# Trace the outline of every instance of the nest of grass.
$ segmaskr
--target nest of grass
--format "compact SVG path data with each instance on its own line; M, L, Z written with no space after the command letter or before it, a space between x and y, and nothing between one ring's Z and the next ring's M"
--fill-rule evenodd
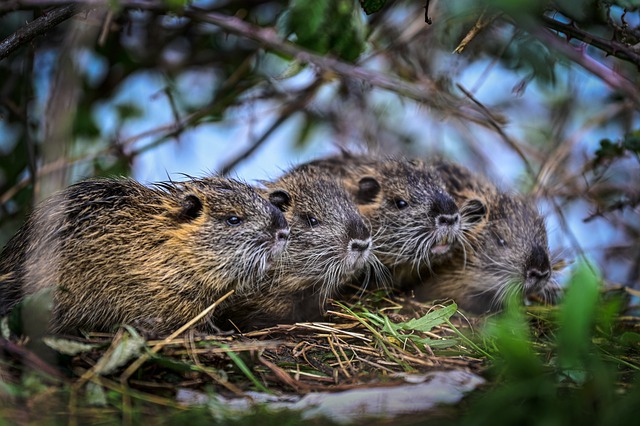
M45 339L46 348L41 345L37 349L26 339L18 341L4 340L2 345L5 353L2 376L5 382L17 386L24 381L25 371L37 371L48 377L50 387L58 390L62 400L68 399L68 411L73 412L87 407L86 394L97 387L112 396L121 395L124 405L135 405L135 401L171 407L180 408L175 398L178 389L189 389L233 397L250 397L246 392L255 391L276 394L305 394L310 392L335 391L375 386L393 386L404 383L406 374L423 374L433 371L460 369L477 373L485 367L485 360L464 335L475 326L473 322L457 313L455 304L429 305L418 303L409 298L390 299L381 294L371 293L348 302L332 302L325 322L281 325L241 334L201 335L191 329L163 340L146 340L130 327L123 327L115 333L90 333L82 338L66 336ZM10 398L14 403L23 398Z

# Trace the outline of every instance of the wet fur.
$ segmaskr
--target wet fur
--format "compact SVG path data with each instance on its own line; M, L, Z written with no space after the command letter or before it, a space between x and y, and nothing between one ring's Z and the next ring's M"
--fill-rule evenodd
M230 289L245 293L284 247L276 248L274 233L287 226L282 214L246 184L221 178L207 178L147 187L128 179L97 179L78 183L53 196L38 206L17 235L9 242L0 256L0 301L4 314L24 296L53 285L56 289L51 332L72 332L77 329L108 330L121 323L133 324L153 333L167 333L173 331L195 316ZM226 222L232 215L244 221L236 226Z
M442 160L434 161L434 166L441 174L450 193L455 197L463 215L463 226L471 248L465 253L458 247L452 259L433 270L433 274L414 290L417 298L426 301L437 299L454 299L463 309L475 313L493 312L501 309L507 299L513 296L520 300L526 295L536 294L546 301L553 301L558 288L553 272L549 251L545 223L536 208L534 200L518 195L503 192L483 178L460 166ZM467 220L464 206L472 200L483 203L487 209L484 215ZM548 271L548 278L536 280L526 277L531 270Z
M394 287L403 287L414 285L420 281L422 275L427 275L432 266L445 261L450 257L449 253L435 254L431 251L439 242L447 241L452 248L457 245L466 245L465 236L460 226L444 227L436 225L436 215L444 208L452 214L458 214L457 205L448 193L439 173L432 167L419 160L399 158L386 158L367 155L358 156L345 152L338 156L311 162L309 166L339 177L357 204L360 212L365 218L372 229L377 256L391 272ZM379 184L378 192L362 185L374 181ZM403 208L399 207L399 200L405 201L408 205Z
M360 262L354 266L348 252L349 244L353 239L366 240L370 238L370 231L347 193L331 175L311 170L306 166L300 166L274 182L268 183L263 195L274 202L283 210L290 227L290 236L287 250L281 261L260 287L260 291L248 296L234 297L229 309L223 315L240 329L245 330L282 323L320 320L324 314L326 300L339 294L343 286L355 278L366 281L368 277L384 274L384 269L370 249ZM291 196L289 201L281 200L282 191ZM311 218L315 218L319 223L313 227L310 223Z

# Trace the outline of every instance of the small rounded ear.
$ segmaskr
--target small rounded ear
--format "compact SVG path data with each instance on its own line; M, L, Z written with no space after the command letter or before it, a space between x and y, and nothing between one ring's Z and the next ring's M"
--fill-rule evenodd
M288 192L281 190L274 190L273 192L269 193L268 197L270 202L280 210L284 213L291 205L291 198Z
M363 177L358 183L358 191L356 197L356 202L359 204L369 204L374 202L381 189L380 185L376 179L372 177Z
M487 213L487 209L485 204L481 201L477 199L470 199L464 203L460 211L462 216L467 223L475 224L481 221L485 217Z
M202 212L203 206L202 202L199 197L193 194L188 194L182 199L178 216L178 220L184 222L188 222L197 218L200 214Z

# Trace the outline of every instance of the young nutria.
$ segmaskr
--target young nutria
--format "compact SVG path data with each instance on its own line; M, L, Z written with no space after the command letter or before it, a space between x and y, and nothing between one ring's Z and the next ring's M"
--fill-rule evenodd
M390 269L396 288L416 283L432 266L447 260L453 246L465 242L458 208L454 200L447 192L441 179L434 169L419 160L407 159L378 158L368 155L358 156L344 152L339 156L311 162L309 166L330 172L339 178L357 204L362 215L368 220L373 232L376 254L383 264Z
M106 330L123 323L134 324L152 333L168 333L178 328L230 290L247 291L285 249L289 231L283 214L248 185L237 181L215 177L178 182L162 183L148 188L130 179L99 179L80 182L53 196L39 205L0 255L0 313L4 314L24 296L50 286L56 288L51 326L51 332L72 332L77 329Z
M500 310L509 296L520 293L525 296L538 295L549 302L553 299L558 287L552 276L552 270L544 221L537 210L533 201L524 197L503 192L483 178L460 166L439 159L432 164L439 170L448 190L459 201L465 222L465 207L472 203L468 238L471 248L465 254L458 247L452 259L434 269L432 275L414 290L416 297L423 301L446 298L454 299L460 307L473 313L482 313Z
M290 226L290 236L287 250L281 261L255 293L233 296L228 304L230 308L222 314L239 328L243 330L281 323L320 320L324 313L324 302L338 293L343 285L354 279L366 282L369 276L380 276L386 272L375 256L370 231L347 193L333 177L304 165L294 169L274 182L265 182L265 196L283 212Z

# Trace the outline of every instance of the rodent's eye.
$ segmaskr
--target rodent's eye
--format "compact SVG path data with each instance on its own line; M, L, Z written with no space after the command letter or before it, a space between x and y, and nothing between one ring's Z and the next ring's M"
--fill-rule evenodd
M313 227L318 226L320 223L320 221L316 218L308 214L300 216L303 220L305 222L309 225L307 226Z
M243 222L242 219L236 216L228 216L225 221L228 225L232 226L236 226L242 223Z
M499 246L501 247L505 247L507 246L507 242L503 239L500 237L498 235L496 240Z
M402 199L396 199L395 202L395 206L400 210L408 207L409 206L408 202Z

